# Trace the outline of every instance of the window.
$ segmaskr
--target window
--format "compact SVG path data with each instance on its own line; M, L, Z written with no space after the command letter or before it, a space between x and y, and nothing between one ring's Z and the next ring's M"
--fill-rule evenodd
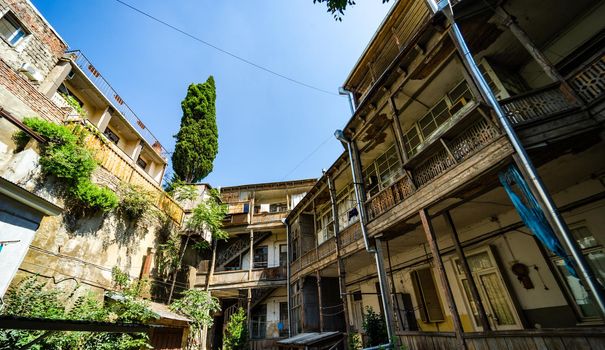
M147 162L139 156L136 162L136 164L142 168L142 169L146 169L147 167Z
M281 324L281 328L278 324L278 328L280 337L287 336L288 334L288 327L289 329L288 320L288 303L286 302L280 302L279 305L279 323Z
M417 153L419 147L432 135L448 120L465 106L469 102L474 98L466 81L463 80L451 90L440 100L422 117L415 123L404 134L403 141L409 158Z
M254 248L254 268L267 268L268 264L268 247L266 246L262 246Z
M249 211L249 203L244 203L243 206L243 213L248 213Z
M421 143L421 140L416 125L413 125L407 132L403 137L403 141L407 152L410 157L415 154L417 150Z
M416 270L411 272L411 277L413 284L414 292L416 297L417 305L422 320L427 323L437 322L441 322L445 320L443 311L437 290L435 284L431 268L426 268Z
M110 141L117 145L120 139L117 135L117 134L107 127L103 133Z
M605 281L605 250L585 224L580 224L570 230L577 242L588 264L595 274L597 279L601 281ZM599 317L598 309L587 290L585 289L580 280L570 275L562 259L557 256L553 256L552 259L564 281L575 303L575 306L582 318L587 319Z
M279 264L281 267L285 267L287 265L288 259L287 245L283 244L280 244L279 247Z
M283 212L287 211L287 204L285 203L276 203L274 204L270 204L269 212L273 213L278 212Z
M7 12L0 20L0 36L8 43L12 46L16 46L28 33L23 27L13 13Z
M267 309L266 304L262 304L255 307L252 313L252 321L251 319L252 327L252 331L251 338L256 339L262 339L266 337Z
M363 175L366 185L366 191L370 198L393 183L401 173L402 169L395 145L393 145L388 149L371 164L366 168Z
M358 214L356 206L356 200L353 185L350 185L337 194L337 205L339 225L339 229L342 230L358 220Z
M328 205L324 208L320 208L320 213L316 214L317 241L318 245L324 242L334 236L334 230L332 213L330 205Z
M351 294L352 299L351 303L352 307L353 319L353 326L355 330L360 331L362 330L364 310L363 311L362 295L361 291L356 291Z
M517 329L521 328L521 323L513 302L513 297L510 293L505 283L497 263L496 258L490 246L477 252L469 254L466 259L470 268L475 283L489 319L491 327L495 330L504 330ZM459 259L455 259L455 269L465 298L473 315L472 319L476 327L480 329L481 325L479 319L478 310L471 295L469 282L460 263Z

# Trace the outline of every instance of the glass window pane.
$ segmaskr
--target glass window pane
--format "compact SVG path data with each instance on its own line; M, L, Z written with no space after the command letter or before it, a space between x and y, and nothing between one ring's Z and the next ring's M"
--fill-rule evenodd
M595 317L599 315L597 309L592 301L588 292L584 288L581 283L579 279L570 275L562 259L558 259L554 261L557 268L563 277L565 282L569 289L582 316L587 317Z
M480 276L481 282L486 292L488 301L494 314L495 322L499 325L515 325L515 320L513 314L509 306L508 300L506 296L504 287L500 281L496 273L489 273Z

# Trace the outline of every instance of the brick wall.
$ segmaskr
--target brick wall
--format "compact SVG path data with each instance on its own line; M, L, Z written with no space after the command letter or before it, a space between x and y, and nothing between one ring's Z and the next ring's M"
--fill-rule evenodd
M56 122L60 122L66 117L67 113L58 107L45 96L38 91L35 86L31 85L26 79L18 74L2 59L0 59L0 85L4 86L6 89L41 117L48 120ZM0 107L3 107L3 102L0 98ZM15 116L21 118L26 116Z
M21 67L23 63L29 63L37 68L44 78L45 78L62 56L68 46L56 34L28 0L0 0L0 17L10 10L16 16L30 34L23 39L14 47L10 45L5 41L0 38L0 57L8 63L11 68L17 70Z

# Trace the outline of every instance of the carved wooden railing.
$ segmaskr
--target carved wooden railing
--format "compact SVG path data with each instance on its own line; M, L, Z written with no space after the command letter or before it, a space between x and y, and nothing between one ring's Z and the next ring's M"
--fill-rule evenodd
M500 101L500 105L511 123L516 124L540 118L545 117L572 109L578 106L571 96L564 93L561 89L560 84L556 83L534 90Z
M331 237L320 245L318 246L317 251L318 258L321 259L332 254L336 251L335 241L335 237Z
M362 238L362 235L359 222L353 224L342 230L339 234L340 241L341 247L345 247L358 240Z
M317 261L317 250L313 249L301 256L300 261L300 268L303 269Z
M602 55L587 65L581 70L569 79L568 82L578 95L588 103L595 101L605 95L605 55Z
M255 224L271 222L279 221L287 217L287 212L283 211L285 212L263 213L257 213L253 215L252 219L252 223Z
M371 220L408 198L416 191L416 187L421 187L427 184L440 175L446 172L458 163L473 154L484 146L488 144L499 135L499 130L491 123L484 119L479 119L453 138L449 140L443 140L445 147L440 148L418 164L412 170L414 182L406 172L401 177L390 186L384 189L366 202L366 207L369 219ZM422 154L417 155L422 157Z

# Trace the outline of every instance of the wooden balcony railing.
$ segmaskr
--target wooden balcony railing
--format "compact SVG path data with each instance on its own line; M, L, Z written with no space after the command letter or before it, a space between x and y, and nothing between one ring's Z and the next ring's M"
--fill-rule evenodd
M248 283L279 281L283 281L287 279L287 270L285 266L279 266L275 267L271 267L260 269L254 269L250 272L249 270L236 270L215 272L210 279L210 286L219 286L236 285ZM197 274L196 279L196 285L200 286L205 284L208 275L205 271Z
M90 132L84 141L88 149L95 150L95 158L102 167L122 181L129 184L138 186L151 195L155 206L166 214L177 223L181 223L184 215L184 211L176 201L165 192L155 180L142 169L136 165L133 161L114 145L108 142L104 142L99 136Z
M255 213L252 217L252 224L266 223L271 222L280 221L285 218L287 217L287 212L283 211L285 212L262 213Z
M335 237L331 237L320 245L318 246L317 251L318 258L321 259L332 254L336 251L335 241Z
M587 65L574 75L568 81L571 86L582 99L587 103L591 103L599 99L605 95L605 55L602 55Z
M554 114L567 111L578 106L571 96L566 96L561 89L560 84L556 83L539 89L535 90L506 99L500 102L502 108L511 123L516 124L533 120L544 117L550 116Z
M425 159L417 160L418 164L412 168L413 182L407 172L399 177L394 183L377 194L366 202L366 207L370 221L408 198L419 188L427 184L431 181L491 142L499 135L499 131L493 124L482 118L472 123L461 132L448 140L442 139L445 147L439 148ZM418 157L424 157L420 153Z

